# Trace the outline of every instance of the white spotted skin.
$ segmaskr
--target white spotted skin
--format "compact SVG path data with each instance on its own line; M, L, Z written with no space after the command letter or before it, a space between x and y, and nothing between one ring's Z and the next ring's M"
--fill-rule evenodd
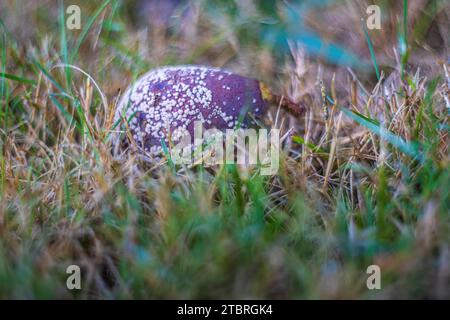
M162 139L167 145L179 141L184 128L194 137L194 121L201 120L204 129L216 128L222 130L238 127L239 119L243 120L241 127L246 127L249 123L248 113L252 113L256 116L261 116L265 111L267 106L261 95L258 81L254 79L243 77L221 69L198 66L170 66L156 69L147 73L137 80L135 84L127 89L120 101L115 113L115 121L124 118L129 121L129 127L135 140L145 151L156 154L161 152Z

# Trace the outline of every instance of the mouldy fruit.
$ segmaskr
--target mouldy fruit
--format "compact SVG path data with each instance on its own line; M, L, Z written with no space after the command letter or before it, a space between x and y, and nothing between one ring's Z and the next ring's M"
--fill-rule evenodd
M115 121L122 119L129 120L128 124L131 134L140 147L152 155L158 155L162 150L162 140L169 146L169 138L172 143L176 143L182 131L187 129L193 138L194 122L200 120L205 130L214 127L221 130L236 128L240 122L240 127L246 127L251 123L247 113L252 113L256 117L262 116L267 110L270 103L280 103L280 97L271 93L267 87L257 80L237 75L225 70L198 66L172 66L154 69L143 76L132 86L127 90L119 103L115 113ZM301 107L282 98L282 106L297 114L301 112Z

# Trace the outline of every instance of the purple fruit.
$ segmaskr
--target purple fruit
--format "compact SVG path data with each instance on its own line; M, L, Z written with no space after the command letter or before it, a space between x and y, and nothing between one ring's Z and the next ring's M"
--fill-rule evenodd
M241 118L243 120L240 127L246 127L250 122L248 111L258 117L264 114L269 104L275 97L263 84L256 80L237 75L221 69L196 66L172 66L155 69L149 72L140 78L124 95L118 105L115 115L116 120L123 118L129 120L129 127L132 135L136 142L151 154L156 154L161 152L162 139L169 146L169 136L172 143L176 143L182 130L187 130L194 138L194 121L201 121L204 129L215 128L222 130L236 128Z

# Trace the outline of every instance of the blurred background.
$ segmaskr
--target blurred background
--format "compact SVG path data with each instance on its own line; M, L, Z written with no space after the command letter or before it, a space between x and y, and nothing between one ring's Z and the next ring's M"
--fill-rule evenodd
M439 61L448 61L449 6L445 1L417 0L409 2L407 10L407 35L403 30L403 1L331 1L295 1L255 0L233 1L135 0L131 1L113 1L99 15L99 20L93 25L94 31L86 35L91 41L84 41L80 48L78 64L92 72L100 73L114 72L104 64L119 64L131 74L135 72L142 73L154 66L170 64L201 64L229 68L245 75L257 77L269 82L273 86L279 86L279 79L287 76L290 63L301 48L307 57L313 60L308 61L307 70L313 69L312 73L330 79L333 71L337 73L337 86L341 86L348 73L346 68L352 68L364 82L376 80L369 49L363 27L369 16L366 11L369 5L375 4L381 8L381 29L367 30L380 68L387 73L398 68L400 60L408 49L410 67L419 64L426 73ZM57 1L5 1L0 4L0 15L7 30L24 46L31 49L58 36L60 28L59 8L62 3ZM82 27L86 27L90 18L102 1L65 1L64 6L77 5L81 8ZM111 85L105 88L111 94L128 79L110 75ZM83 30L67 30L67 40L70 47ZM92 70L99 62L103 65ZM318 71L317 62L323 67ZM101 55L108 55L106 61Z

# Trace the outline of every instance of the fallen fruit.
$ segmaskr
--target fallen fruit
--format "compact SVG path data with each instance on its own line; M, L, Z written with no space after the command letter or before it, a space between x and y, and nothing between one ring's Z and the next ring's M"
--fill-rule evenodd
M176 143L181 133L187 131L193 136L194 121L200 121L205 129L214 128L221 130L247 126L252 122L247 113L252 113L256 118L262 116L266 111L270 103L281 103L283 107L296 114L301 113L301 108L297 105L272 93L266 86L257 80L237 75L225 70L198 66L171 66L154 69L143 76L131 87L127 90L118 105L115 115L115 120L123 119L128 120L129 129L135 141L147 152L153 155L158 154L162 151L162 144Z

